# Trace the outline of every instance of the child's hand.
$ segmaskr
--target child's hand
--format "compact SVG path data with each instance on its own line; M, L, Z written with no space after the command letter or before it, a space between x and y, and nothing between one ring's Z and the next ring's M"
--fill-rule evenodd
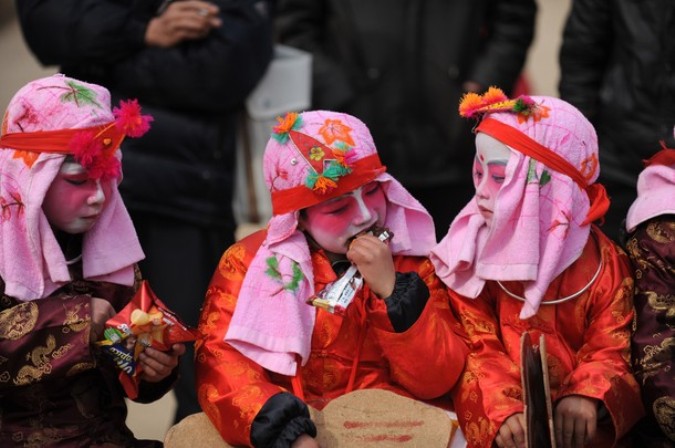
M173 370L178 364L178 360L186 351L184 344L174 344L169 352L162 352L151 347L147 347L139 356L139 360L142 370L141 379L145 381L155 383L161 381L171 374Z
M106 321L117 314L111 304L107 300L100 298L92 297L90 301L90 309L91 319L90 324L91 328L90 335L90 342L93 343L99 340L103 334Z
M391 252L387 244L381 241L376 237L369 234L365 234L352 241L346 254L347 258L356 266L363 277L365 282L376 295L381 298L389 297L393 292L395 284L395 269Z
M291 448L320 448L318 443L315 439L310 436L306 434L302 434L291 444Z
M525 440L526 436L525 431L525 418L523 412L512 415L506 419L500 428L495 439L496 444L501 448L525 448Z
M597 421L597 411L599 402L594 399L577 395L571 395L560 400L555 409L554 416L554 423L556 443L559 448L581 448L587 445L595 436Z

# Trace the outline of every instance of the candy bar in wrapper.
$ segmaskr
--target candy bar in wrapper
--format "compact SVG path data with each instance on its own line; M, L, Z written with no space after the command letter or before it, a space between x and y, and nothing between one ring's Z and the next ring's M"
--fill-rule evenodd
M107 321L103 339L96 344L112 359L120 370L119 378L128 397L134 400L138 395L138 388L140 380L141 367L138 361L140 353L147 347L152 347L160 351L169 351L173 344L195 340L196 332L184 325L154 294L144 280L133 298L118 314Z
M326 310L331 313L342 315L345 311L363 285L363 278L355 266L351 265L343 274L340 278L329 284L322 290L310 298L307 302L312 305ZM393 237L393 233L387 229L381 228L374 228L368 232L377 236L380 241L387 241Z

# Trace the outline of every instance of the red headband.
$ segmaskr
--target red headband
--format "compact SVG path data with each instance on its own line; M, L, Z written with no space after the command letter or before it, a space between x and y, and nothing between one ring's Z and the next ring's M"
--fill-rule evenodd
M571 178L582 190L586 191L590 201L590 207L587 216L582 225L588 224L603 217L609 208L609 199L603 186L597 183L589 184L589 180L575 167L562 157L529 137L513 127L486 116L477 126L476 130L488 134L503 143L542 163L550 168Z
M140 137L146 133L153 118L148 115L141 115L141 109L136 100L120 101L120 107L112 109L115 121L93 127L74 129L64 129L45 131L10 133L0 136L0 148L5 148L36 153L71 154L87 171L90 178L114 178L119 176L120 172L119 160L113 156L126 136L133 137Z
M347 193L375 179L377 176L386 171L386 167L382 165L378 156L374 154L358 160L350 164L352 172L342 177L336 187L328 192L323 193L311 189L304 185L300 185L289 189L274 191L271 193L273 212L274 216L306 208Z

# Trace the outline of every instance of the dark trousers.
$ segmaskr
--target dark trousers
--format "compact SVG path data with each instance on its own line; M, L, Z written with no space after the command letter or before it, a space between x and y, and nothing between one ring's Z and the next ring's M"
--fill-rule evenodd
M207 287L221 257L224 252L234 241L234 227L210 228L141 213L132 213L132 218L146 257L140 264L141 273L157 296L161 300L189 326L196 327ZM174 389L177 402L175 417L175 423L188 415L202 411L197 400L194 369L194 353L193 344L186 344L187 352L180 360L179 377Z

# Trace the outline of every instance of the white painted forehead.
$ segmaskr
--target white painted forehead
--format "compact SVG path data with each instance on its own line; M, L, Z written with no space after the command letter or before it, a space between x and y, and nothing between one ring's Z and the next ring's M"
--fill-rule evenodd
M478 133L475 140L477 153L483 156L485 162L488 162L492 160L507 160L510 158L512 150L506 145L488 134L482 133Z
M66 159L62 164L59 170L60 174L71 175L75 175L85 173L86 169L79 163L73 160Z
M332 199L326 201L319 204L325 203L329 203L336 202L347 197L362 197L363 195L363 191L364 187L371 185L371 182L370 182L366 184L358 187L351 191Z

